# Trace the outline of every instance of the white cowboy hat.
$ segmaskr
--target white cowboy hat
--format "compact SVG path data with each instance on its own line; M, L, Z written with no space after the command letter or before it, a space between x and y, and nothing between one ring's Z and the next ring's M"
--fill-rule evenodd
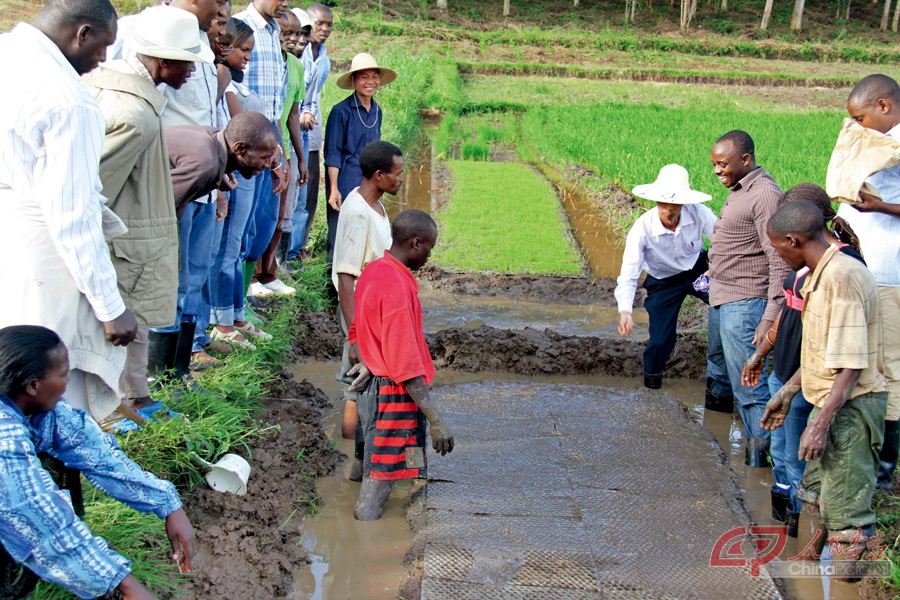
M705 202L711 199L711 195L692 189L689 182L689 175L685 168L677 164L670 164L661 168L656 179L653 183L639 185L633 188L632 192L634 196L653 201L674 204L693 204Z
M370 69L376 69L380 71L380 81L381 85L386 85L396 80L397 76L397 72L390 69L378 66L374 58L370 55L366 53L358 53L352 60L351 67L349 71L341 76L336 82L338 87L342 89L349 90L354 89L352 83L352 75L357 72Z
M207 63L213 63L215 56L211 49L200 41L199 23L195 15L185 10L164 5L145 9L140 13L128 35L130 47L134 52L152 57L172 60Z
M298 18L301 24L301 28L306 27L312 27L312 21L307 12L300 8L293 8L292 11Z

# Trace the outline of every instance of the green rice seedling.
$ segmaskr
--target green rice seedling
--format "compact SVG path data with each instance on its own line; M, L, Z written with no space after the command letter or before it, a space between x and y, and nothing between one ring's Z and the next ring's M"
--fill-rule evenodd
M437 215L440 234L434 256L435 263L450 270L576 275L581 272L581 257L567 236L568 226L561 213L557 195L549 183L528 166L518 163L496 163L469 161L449 161L453 182L450 204Z

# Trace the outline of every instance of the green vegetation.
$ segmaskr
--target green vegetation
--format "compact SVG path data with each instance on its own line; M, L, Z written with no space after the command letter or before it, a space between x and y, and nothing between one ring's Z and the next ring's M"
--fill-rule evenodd
M267 395L266 385L272 382L286 355L293 332L294 313L306 310L320 310L328 303L324 292L327 281L324 257L309 261L297 284L298 295L279 300L272 310L266 328L275 338L269 342L260 343L257 352L241 351L228 356L225 365L200 374L197 379L202 389L185 391L174 386L165 387L153 396L184 417L154 423L141 430L117 436L123 451L145 469L173 482L183 493L204 482L203 471L191 457L193 452L212 463L228 452L237 452L247 455L250 445L263 431L255 416L262 410L261 400ZM168 559L169 545L165 536L163 522L154 515L144 514L129 508L96 489L84 479L86 522L94 534L105 538L113 549L133 561L133 574L153 592L164 597L180 594L179 583L186 579ZM61 588L41 581L34 597L44 600L70 599L75 597ZM322 229L321 219L317 219L318 229Z
M437 216L441 233L435 253L435 262L445 267L462 271L494 271L522 273L578 275L581 270L581 260L568 235L568 226L560 210L552 186L529 167L516 163L495 163L468 161L449 161L453 179L453 190L450 205Z

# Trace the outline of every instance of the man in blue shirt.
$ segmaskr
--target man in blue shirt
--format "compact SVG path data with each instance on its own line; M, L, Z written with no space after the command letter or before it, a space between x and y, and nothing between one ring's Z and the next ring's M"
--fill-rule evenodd
M195 534L173 485L143 470L123 453L113 436L105 433L85 411L75 409L62 397L69 380L68 351L57 334L43 326L17 325L0 330L0 542L10 556L42 578L62 586L81 598L95 598L117 589L126 598L147 598L151 595L130 573L130 561L109 548L105 540L92 535L87 526L76 516L68 493L59 489L41 463L37 453L48 453L68 467L80 470L94 486L134 509L164 518L166 532L173 549L172 557L183 572L189 571L194 548Z

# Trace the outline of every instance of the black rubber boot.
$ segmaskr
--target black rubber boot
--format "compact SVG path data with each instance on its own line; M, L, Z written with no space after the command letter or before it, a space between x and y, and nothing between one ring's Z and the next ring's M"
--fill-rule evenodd
M791 496L789 491L780 490L777 486L773 486L770 488L772 512L772 519L781 522L786 522L788 507Z
M663 375L662 373L656 374L649 374L644 372L643 376L644 386L649 389L660 389L662 381Z
M745 459L745 465L756 468L764 468L770 466L769 459L769 446L770 440L766 438L749 437L746 442Z
M787 525L787 535L791 538L798 538L798 533L799 521L800 513L787 508L785 524Z
M730 395L726 397L718 396L712 393L707 382L705 401L705 409L712 411L726 413L730 414L734 412L734 398Z
M893 477L898 461L898 452L900 452L900 422L886 420L884 423L884 441L879 456L879 470L876 484L876 488L889 491L893 491Z
M181 380L188 374L194 340L196 326L195 322L183 321L180 324L180 330L178 334L173 365L174 375L177 380Z
M174 367L176 350L179 335L177 332L169 333L161 333L150 331L148 335L148 375L155 378L159 378L165 371Z

